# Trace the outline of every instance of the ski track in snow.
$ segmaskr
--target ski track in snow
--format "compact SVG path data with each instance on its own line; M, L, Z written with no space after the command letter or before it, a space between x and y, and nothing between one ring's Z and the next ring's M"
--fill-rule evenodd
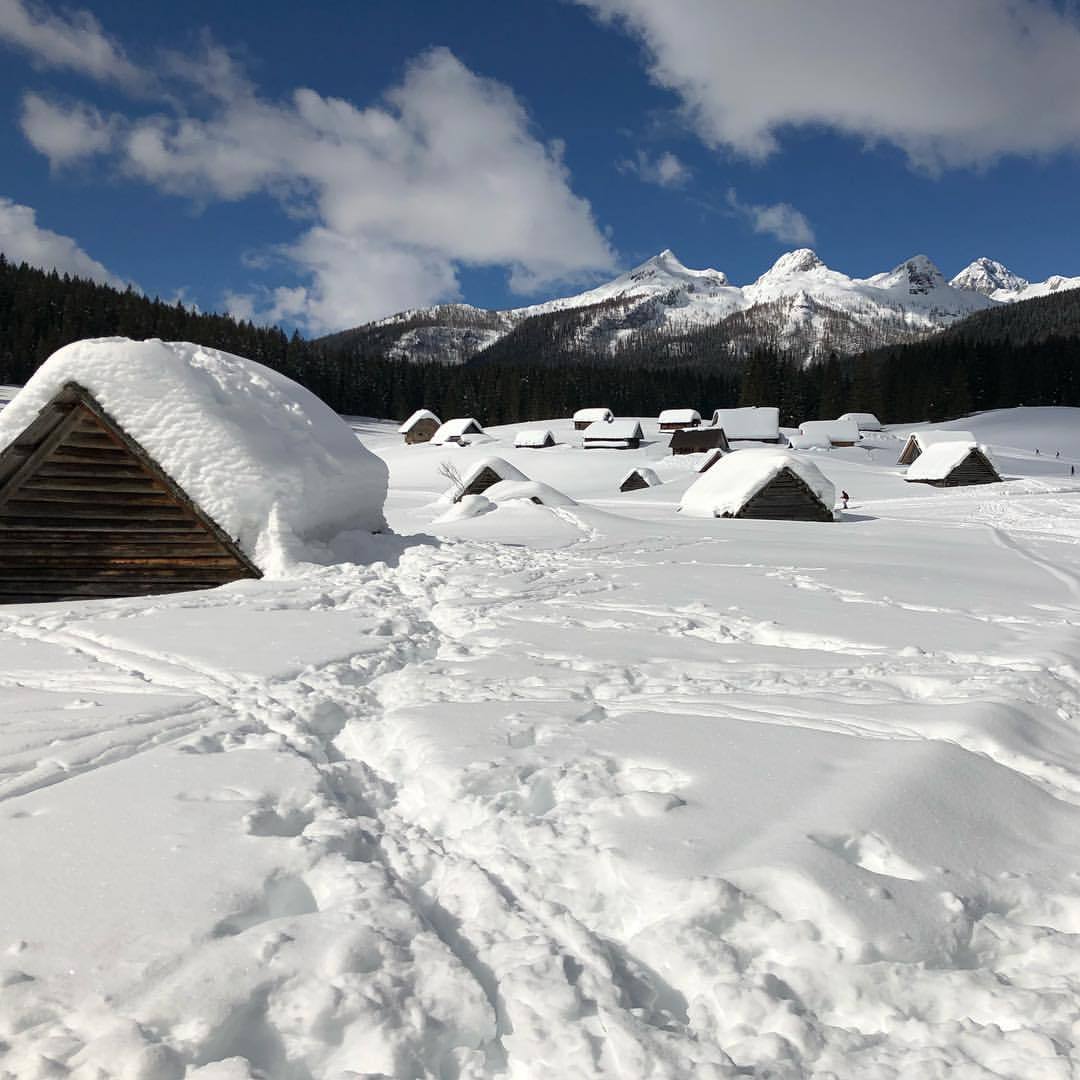
M1039 653L892 648L876 640L819 633L698 602L666 607L635 595L634 568L700 561L712 547L700 537L613 540L583 512L554 510L581 538L551 551L477 541L410 548L394 567L349 567L275 589L274 609L361 612L379 645L278 679L227 668L177 650L138 646L128 623L147 614L144 602L114 602L70 615L22 611L0 618L3 635L65 650L87 669L24 677L17 685L52 692L144 694L150 711L140 721L86 726L60 748L32 745L3 763L0 807L144 754L210 755L265 750L295 758L310 786L276 802L253 791L246 832L281 855L282 866L200 940L97 1001L50 998L9 954L0 970L0 1076L26 1080L40 1076L307 1080L384 1075L466 1080L482 1077L1071 1077L1078 1068L1077 967L1080 896L1038 899L1023 881L981 880L977 891L940 894L944 940L938 962L885 955L828 919L787 918L753 882L704 872L673 885L659 869L627 859L596 823L598 809L631 824L678 812L690 797L686 772L662 764L583 744L575 733L642 712L796 729L854 740L944 744L984 757L1066 806L1080 805L1077 767L941 721L920 706L985 700L1058 716L1067 728L1080 716L1080 673ZM944 617L1035 631L1029 615L916 604L829 583L815 570L762 563L748 572L834 605L868 605L930 622ZM810 835L815 855L886 895L919 886L935 869L913 864L876 833ZM1057 579L1071 596L1047 624L1076 645L1077 575L1029 549L1040 519L1010 520L1000 505L978 506L1000 546ZM503 753L459 762L452 738L425 740L411 715L463 702L491 712ZM652 639L654 660L624 661L589 643L608 633ZM724 662L674 661L662 641L728 650ZM1062 543L1060 506L1044 505L1046 542ZM185 604L229 606L235 599L225 590ZM712 566L741 569L719 543Z

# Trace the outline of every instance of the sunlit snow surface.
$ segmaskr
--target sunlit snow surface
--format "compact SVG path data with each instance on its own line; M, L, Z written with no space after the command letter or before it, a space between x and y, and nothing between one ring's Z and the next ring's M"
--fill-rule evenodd
M0 1077L324 1080L379 1076L440 1078L1067 1078L1080 1070L1080 513L1080 410L1026 408L956 422L989 447L1006 483L953 491L906 484L895 460L909 427L873 434L855 449L803 452L852 503L836 523L747 522L691 517L675 512L701 458L672 458L651 420L640 451L588 450L566 420L549 422L559 447L514 449L516 427L494 428L473 447L404 446L392 424L356 422L363 440L390 464L389 520L400 535L377 540L383 561L169 597L0 608ZM492 454L577 502L548 507L513 498L441 524L444 460L460 470ZM664 484L620 495L618 482L633 465L652 467Z

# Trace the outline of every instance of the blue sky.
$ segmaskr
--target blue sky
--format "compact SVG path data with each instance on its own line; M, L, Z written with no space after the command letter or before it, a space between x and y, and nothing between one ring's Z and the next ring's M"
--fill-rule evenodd
M304 6L271 0L135 5L94 0L80 7L0 0L0 247L17 258L136 284L145 291L321 333L411 306L455 298L486 306L513 306L585 287L670 246L688 266L721 268L736 284L751 281L791 247L813 246L831 267L865 277L924 251L950 276L978 255L990 255L1031 280L1080 273L1080 21L1074 8L1037 0L910 0L828 0L750 5L734 0L579 0L338 2Z

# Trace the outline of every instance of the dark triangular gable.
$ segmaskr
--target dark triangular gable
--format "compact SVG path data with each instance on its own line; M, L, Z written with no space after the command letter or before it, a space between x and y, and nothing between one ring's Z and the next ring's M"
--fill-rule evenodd
M455 501L459 501L464 495L476 495L481 494L497 483L502 481L503 477L490 466L484 466L469 482L462 490Z
M262 574L233 541L104 410L86 389L69 382L0 456L0 603L154 594L208 588L243 578L259 578Z
M826 507L807 484L792 470L785 467L762 488L749 499L734 516L740 518L780 520L834 521L832 507Z
M624 479L620 485L619 492L627 492L645 489L650 486L649 482L646 480L639 470L635 469L630 472Z
M910 465L915 459L921 455L922 451L914 435L910 435L903 448L897 462L898 465Z

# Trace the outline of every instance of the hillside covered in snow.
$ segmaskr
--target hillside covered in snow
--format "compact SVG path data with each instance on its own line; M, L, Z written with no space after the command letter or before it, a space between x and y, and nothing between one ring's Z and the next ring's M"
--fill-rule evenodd
M949 281L927 256L918 254L890 270L861 280L830 268L810 249L800 249L781 256L770 269L749 285L735 285L718 269L693 270L683 265L669 249L605 284L576 295L508 311L489 311L461 303L410 311L323 340L331 349L359 346L398 358L456 363L512 361L515 357L545 355L550 362L581 357L633 360L641 358L679 360L708 348L723 355L741 356L756 347L768 347L811 358L837 353L848 354L919 340L987 308L1080 288L1080 278L1055 277L1033 285L993 260L979 258Z
M490 428L463 446L405 445L393 423L355 420L354 431L389 469L388 533L371 539L368 559L171 596L0 607L0 1075L6 1080L344 1080L394 1078L773 1078L1066 1080L1080 1070L1080 670L1080 477L1080 410L1031 407L953 421L987 448L1006 481L962 490L908 484L895 460L911 425L866 435L854 448L800 452L851 505L831 522L733 521L678 512L702 456L673 457L650 417L639 450L585 450L567 418L548 419L555 447L515 447L520 425ZM453 504L445 462L461 474L496 456L530 479ZM617 486L632 466L651 470L660 483L622 494Z

